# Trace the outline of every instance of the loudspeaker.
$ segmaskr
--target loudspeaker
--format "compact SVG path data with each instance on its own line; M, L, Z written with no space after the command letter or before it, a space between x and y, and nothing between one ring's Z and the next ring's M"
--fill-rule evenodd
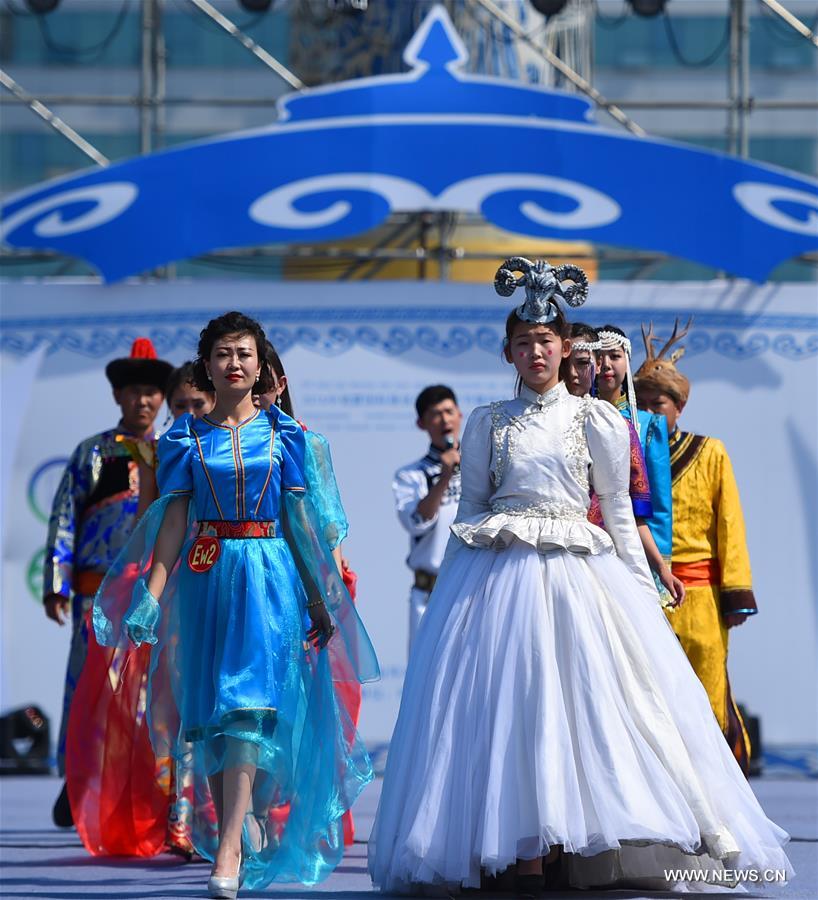
M32 705L11 711L0 717L0 774L51 774L50 758L50 730L49 721L40 708Z

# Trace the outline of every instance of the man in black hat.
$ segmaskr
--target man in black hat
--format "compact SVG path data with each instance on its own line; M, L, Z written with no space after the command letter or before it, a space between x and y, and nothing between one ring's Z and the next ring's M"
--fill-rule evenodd
M130 357L113 360L105 369L122 416L117 427L92 436L80 443L71 455L54 500L49 525L44 567L44 604L46 615L61 625L71 620L72 632L57 757L60 775L65 776L65 743L71 700L86 657L88 641L86 614L93 604L93 598L106 572L129 537L136 523L139 494L138 470L122 438L155 442L154 422L164 397L165 384L172 369L171 364L157 358L152 343L147 338L138 338L133 345ZM55 824L69 828L73 822L65 784L52 812Z

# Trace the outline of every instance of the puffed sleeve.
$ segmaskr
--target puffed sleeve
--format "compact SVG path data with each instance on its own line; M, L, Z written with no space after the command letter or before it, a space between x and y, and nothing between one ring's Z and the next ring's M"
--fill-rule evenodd
M490 509L490 500L493 490L491 471L491 409L488 405L475 408L468 419L461 442L461 497L454 523L485 513Z
M271 407L271 412L277 410L277 418L275 425L280 437L283 457L282 470L282 488L289 491L300 492L306 492L306 440L304 431L297 421L279 410L275 407Z
M606 528L613 541L617 554L628 566L637 579L653 598L659 598L637 530L629 493L630 469L630 440L626 423L615 407L603 401L597 400L590 407L585 426L589 453L591 457L591 481L598 496Z
M158 466L157 473L157 482L161 496L172 494L190 494L193 490L191 451L191 443L192 439L190 430L193 417L190 413L178 418L169 430L160 438L157 449Z

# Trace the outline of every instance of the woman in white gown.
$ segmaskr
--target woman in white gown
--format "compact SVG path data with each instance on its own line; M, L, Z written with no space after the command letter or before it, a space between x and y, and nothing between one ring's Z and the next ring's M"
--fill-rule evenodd
M505 354L522 378L517 398L474 409L462 439L462 496L447 554L408 665L399 717L391 743L380 804L369 845L369 869L374 885L387 892L406 892L416 885L479 886L481 870L493 875L516 863L518 872L541 873L542 858L562 847L570 883L580 888L613 884L684 890L686 877L697 890L731 881L731 869L793 871L782 849L789 837L765 816L723 739L705 693L666 620L637 533L628 492L629 442L626 424L615 408L599 400L572 397L558 379L559 361L569 353L565 319L556 305L556 295L577 306L587 295L587 279L575 266L556 269L517 258L505 262L494 285L506 296L525 282L527 301L508 318ZM591 484L599 496L608 534L586 520ZM698 870L704 875L671 875L669 869ZM569 278L577 283L563 290L560 281ZM511 270L525 273L517 282Z

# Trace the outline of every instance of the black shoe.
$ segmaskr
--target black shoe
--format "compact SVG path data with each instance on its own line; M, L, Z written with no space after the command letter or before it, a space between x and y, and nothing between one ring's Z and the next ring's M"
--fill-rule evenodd
M538 897L542 894L544 887L544 878L542 874L527 874L523 875L517 874L514 879L514 889L515 895L523 900L527 900Z
M73 828L74 822L67 791L67 785L64 781L62 789L54 805L52 812L52 818L55 825L60 828Z

